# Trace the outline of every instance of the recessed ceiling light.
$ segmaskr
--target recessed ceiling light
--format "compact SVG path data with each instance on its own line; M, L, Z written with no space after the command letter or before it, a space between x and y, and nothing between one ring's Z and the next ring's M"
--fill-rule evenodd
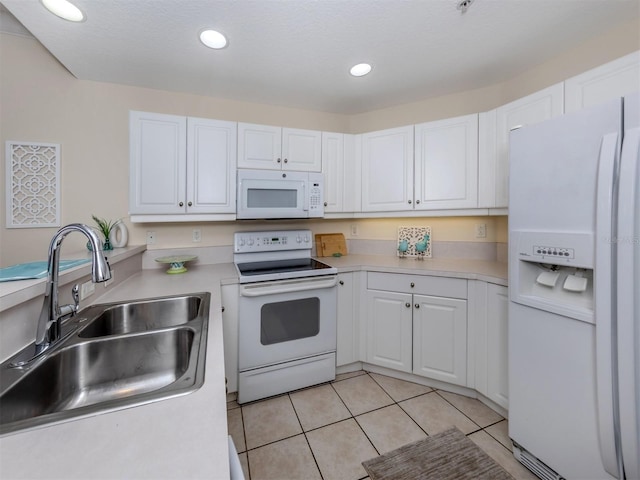
M225 36L221 33L217 31L213 30L205 30L200 33L200 39L203 44L208 47L214 49L220 49L224 48L227 44L227 40Z
M368 74L372 69L371 65L366 63L362 63L354 66L350 69L350 74L357 77L360 77Z
M44 7L57 16L66 20L76 22L81 22L85 20L85 15L80 9L67 0L41 0Z

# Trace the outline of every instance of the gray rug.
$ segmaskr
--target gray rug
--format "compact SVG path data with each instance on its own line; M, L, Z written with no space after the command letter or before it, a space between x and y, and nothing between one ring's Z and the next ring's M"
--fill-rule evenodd
M475 480L479 479L496 480L513 480L512 476L455 427L443 432L406 445L380 456L362 463L372 480L414 480L419 479L428 480Z

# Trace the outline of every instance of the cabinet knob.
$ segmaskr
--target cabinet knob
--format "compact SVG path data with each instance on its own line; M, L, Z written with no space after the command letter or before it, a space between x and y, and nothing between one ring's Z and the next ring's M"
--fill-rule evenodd
M417 303L414 305L416 309L419 309L420 307L421 306Z
M184 206L184 202L179 202L179 206L182 207Z
M281 163L281 159L279 158L277 158L277 163Z
M284 163L288 163L288 159L285 158L284 161Z
M223 305L221 308L222 313L223 312L225 312L225 308Z
M408 302L405 304L406 308L410 308L411 306L412 305Z
M190 200L187 205L190 207L194 205L193 204Z
M420 204L420 200L416 200L416 204Z
M339 283L340 285L344 285L344 281L340 280Z
M412 204L412 200L408 200L408 204Z
M326 202L324 202L324 206L327 207L328 203Z
M415 287L415 283L413 282L411 282L410 285L411 288L414 288Z

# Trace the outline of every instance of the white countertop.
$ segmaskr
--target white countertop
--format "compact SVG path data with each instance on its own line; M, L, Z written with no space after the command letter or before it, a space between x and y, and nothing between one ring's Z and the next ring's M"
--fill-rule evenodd
M98 303L197 292L211 292L211 298L204 386L189 394L127 409L73 420L20 433L11 434L0 438L0 477L4 479L41 478L87 479L91 478L118 479L200 478L217 479L229 479L225 382L220 291L220 281L224 278L237 276L232 263L191 268L185 275L166 275L163 270L146 270L132 277L100 299Z
M194 478L229 479L224 359L221 309L220 284L238 283L236 267L231 263L191 267L185 275L167 275L163 269L145 270L131 277L95 302L100 303L197 292L211 292L211 299L204 386L187 395L108 413L78 419L5 436L0 439L0 478L127 479ZM507 264L493 261L457 259L417 259L377 255L347 255L342 257L320 257L322 261L338 268L338 272L369 271L430 275L482 280L507 286ZM22 281L23 287L7 286L12 292L4 292L10 297L32 297L43 286L44 280Z
M427 258L423 260L412 258L401 258L394 256L349 254L341 257L318 257L319 260L337 268L339 272L359 271L363 270L368 271L427 275L451 277L473 280L480 280L500 285L507 286L507 277L508 267L507 263L493 261L446 258Z

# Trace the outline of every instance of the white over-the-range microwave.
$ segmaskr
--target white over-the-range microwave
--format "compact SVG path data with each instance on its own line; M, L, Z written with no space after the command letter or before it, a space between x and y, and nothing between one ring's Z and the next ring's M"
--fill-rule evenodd
M236 219L320 218L324 216L324 194L323 177L321 173L291 171L280 171L237 169L237 196Z

